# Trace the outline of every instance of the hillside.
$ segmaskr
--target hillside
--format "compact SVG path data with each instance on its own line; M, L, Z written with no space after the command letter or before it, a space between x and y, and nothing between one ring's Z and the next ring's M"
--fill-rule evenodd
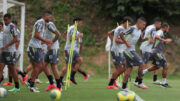
M83 64L82 68L86 70L92 75L98 75L96 74L106 75L107 67L107 54L104 49L106 41L107 33L111 29L115 28L117 21L111 17L108 17L105 12L107 11L100 11L100 5L96 3L97 4L94 4L88 0L18 0L26 3L26 25L25 46L25 50L26 50L29 40L28 35L32 30L33 25L37 17L41 16L41 12L47 9L52 11L54 16L54 22L62 34L67 28L67 24L72 24L72 20L74 16L81 16L84 20L84 26L80 31L84 33L83 44L84 46L82 55L84 60L84 64ZM180 41L178 41L180 36L178 33L179 33L179 26L173 24L173 28L172 26L171 29L170 33L171 33L170 37L174 37L175 41L169 45L166 46L166 50L165 53L167 57L168 63L170 66L169 73L172 74L179 75L180 77L180 65L178 61L180 58ZM65 42L65 40L62 36L59 40L61 45L59 46L61 47L60 60L59 68L62 68L64 65L64 55L63 50ZM27 54L25 54L25 68L28 64L28 61Z

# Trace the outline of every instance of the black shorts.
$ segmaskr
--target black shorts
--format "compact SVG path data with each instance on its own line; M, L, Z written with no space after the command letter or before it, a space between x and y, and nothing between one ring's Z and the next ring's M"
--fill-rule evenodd
M80 54L76 51L73 51L72 62L72 64L76 64L77 63L76 58L80 58ZM65 58L66 63L70 62L69 61L69 53L71 52L66 50L65 53L66 57Z
M114 65L116 65L121 66L124 61L125 61L125 57L124 57L123 53L118 53L111 51L111 53L113 60Z
M29 47L28 56L30 61L33 62L39 63L42 62L44 57L43 52L41 48L35 48Z
M141 56L143 61L144 61L145 64L149 63L148 62L148 61L152 61L152 53L143 51L141 51L141 55L143 56Z
M126 59L126 68L135 66L139 66L143 64L144 64L144 63L141 57L139 56L138 55L135 51L129 51L131 52L126 51L125 50L124 55Z
M16 65L16 52L3 52L2 54L3 60L6 65Z
M165 57L162 52L156 52L158 53L153 53L152 57L153 55L153 64L156 66L162 67L166 67L167 66L167 62Z
M49 50L45 56L44 61L51 64L58 64L59 60L59 49L53 49Z
M2 53L0 55L0 63L4 63L4 61Z

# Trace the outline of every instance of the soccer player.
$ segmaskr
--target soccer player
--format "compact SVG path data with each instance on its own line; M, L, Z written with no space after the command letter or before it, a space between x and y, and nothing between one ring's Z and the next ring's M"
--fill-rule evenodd
M20 41L20 31L17 29L18 37L18 41L16 43L16 51L17 49L16 56L16 64L18 62L21 55L20 48L19 49ZM26 81L28 77L28 75L26 75L21 71L17 68L16 69L17 73L20 75L21 75L22 79L22 83L23 85ZM8 69L9 79L9 81L2 85L4 86L13 85L12 79L12 75ZM17 21L12 21L12 22L16 27L17 28Z
M137 41L139 40L142 34L142 30L144 29L146 25L146 21L145 18L141 17L139 18L138 19L136 25L132 26L131 26L124 32L120 33L120 36L124 43L127 47L124 52L124 55L126 59L126 69L124 73L123 83L122 88L122 90L127 91L128 91L127 86L128 79L131 72L133 68L133 66L139 66L138 71L138 79L139 77L138 83L138 87L143 89L147 89L148 87L143 84L142 81L142 75L143 77L142 73L144 68L144 64L142 59L141 58L136 52L136 47L135 49ZM126 40L124 37L125 34Z
M125 46L123 43L123 42L120 38L120 33L123 33L127 27L131 25L132 21L133 21L132 18L128 17L124 17L123 22L123 24L119 26L114 30L113 43L111 50L111 52L113 59L114 64L116 68L116 69L112 75L112 76L109 83L107 87L109 89L119 89L117 88L113 85L118 76L124 72L125 70L125 68L123 64L125 64L125 58L123 54L123 53Z
M3 24L4 23L0 22L0 50L3 46ZM0 54L0 66L4 66L4 63L3 58L1 52ZM3 78L3 73L0 73L0 78L1 76L0 81L0 87L3 83L4 77ZM4 71L2 69L5 67L0 67L1 70L0 71Z
M80 33L77 29L76 33L74 45L73 51L72 64L72 68L73 66L70 79L73 82L71 83L77 84L74 78L74 76L76 72L80 67L82 63L82 59L79 53L79 47L78 42L79 44L79 38L82 38L83 37L83 33ZM75 25L72 25L67 31L67 38L65 48L65 52L66 58L65 56L66 65L62 70L62 72L60 76L60 80L61 84L63 84L63 80L62 82L64 76L67 71L69 59L69 55L71 46L72 37ZM83 24L83 22L81 18L79 17L75 17L73 21L73 23L77 22L77 27L80 28Z
M161 29L156 32L155 37L155 41L153 45L152 55L153 57L153 62L154 66L144 70L143 73L144 74L148 72L149 72L159 69L161 67L163 67L162 74L162 82L161 86L164 87L168 88L170 87L166 81L167 72L168 68L166 59L164 55L163 54L164 43L168 44L169 43L173 40L169 38L165 38L165 33L169 31L169 25L167 24L162 24Z
M162 23L160 18L156 17L154 20L154 23L153 24L148 26L145 30L145 34L143 39L146 40L141 44L140 48L142 56L142 58L145 64L145 68L147 65L148 61L151 61L152 59L152 48L154 41L154 35L158 29L160 29ZM157 70L156 70L153 77L153 83L156 84L160 84L160 83L157 79ZM138 78L136 78L135 84L139 83L138 82Z
M2 72L4 71L2 71L6 63L7 66L8 64L8 70L9 68L10 72L12 75L15 82L15 88L14 88L8 91L13 92L20 92L19 84L18 79L18 77L16 69L16 43L18 40L18 34L16 26L12 23L11 16L10 14L5 14L4 16L4 20L6 27L4 30L3 37L3 47L1 48L1 52L3 59L4 63L3 63L0 65L1 69L0 68L1 72L0 75ZM2 77L2 76L0 77L1 79Z
M28 48L29 46L29 50L28 54L30 61L32 64L33 68L30 79L26 83L30 89L30 91L35 92L39 92L39 90L35 88L34 84L35 82L35 80L39 74L43 69L44 68L43 63L43 59L42 44L41 44L42 42L48 45L48 44L52 44L53 43L52 40L50 40L43 38L44 32L45 34L46 25L50 20L52 17L52 13L48 11L45 11L43 14L42 18L36 21L36 23L34 25L32 36L32 38L29 43Z
M88 74L80 68L79 67L78 72L81 73L84 77L84 82L87 82L90 76L89 74ZM83 45L82 42L82 38L79 38L79 51L78 49L79 54L81 54ZM67 40L67 31L65 31L64 34L65 39ZM74 65L73 64L73 66L74 66Z
M45 69L47 73L47 74L51 74L51 73L48 67L48 64L51 64L51 68L56 80L57 85L57 89L61 90L60 79L59 80L60 75L59 77L59 72L57 66L59 59L59 44L58 39L61 34L60 33L57 29L53 22L49 22L47 25L46 31L45 34L45 38L51 40L52 40L53 43L52 44L48 44L47 49L47 53L45 55L45 60L44 58L45 63L44 64L46 65L44 65L46 69ZM48 91L53 88L55 88L55 86L53 82L53 78L52 81L50 79L49 82L50 83L47 89L45 90Z

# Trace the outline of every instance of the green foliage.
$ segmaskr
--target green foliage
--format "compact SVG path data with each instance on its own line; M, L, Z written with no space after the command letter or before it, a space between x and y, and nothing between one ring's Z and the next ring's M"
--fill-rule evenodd
M96 0L92 3L97 4L101 3L101 11L102 11L108 15L114 18L116 18L118 19L128 15L133 17L135 18L140 16L144 16L149 19L151 19L157 16L159 16L165 19L169 18L170 17L180 15L180 1L178 0Z

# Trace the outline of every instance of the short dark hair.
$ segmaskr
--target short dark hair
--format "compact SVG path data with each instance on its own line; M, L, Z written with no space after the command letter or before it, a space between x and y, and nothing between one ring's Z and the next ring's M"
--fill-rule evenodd
M139 19L138 17L138 21L142 21L147 22L145 18L144 17L140 17Z
M35 19L38 20L42 18L41 16L40 16Z
M129 16L125 16L123 19L123 23L127 22L127 21L132 23L133 21L133 19Z
M83 19L79 17L74 17L73 22L74 23L76 21L82 21Z
M52 15L52 12L47 10L43 12L43 15L49 14L47 15Z
M13 20L12 23L16 25L18 24L16 20Z
M3 22L0 22L0 26L1 24L3 27Z
M11 14L8 14L8 13L4 15L4 19L6 17L10 19L11 19Z
M169 27L169 24L165 23L161 25L161 28Z
M159 18L161 17L156 17L156 19L155 17L153 21L154 23L158 22L162 22L163 21Z

